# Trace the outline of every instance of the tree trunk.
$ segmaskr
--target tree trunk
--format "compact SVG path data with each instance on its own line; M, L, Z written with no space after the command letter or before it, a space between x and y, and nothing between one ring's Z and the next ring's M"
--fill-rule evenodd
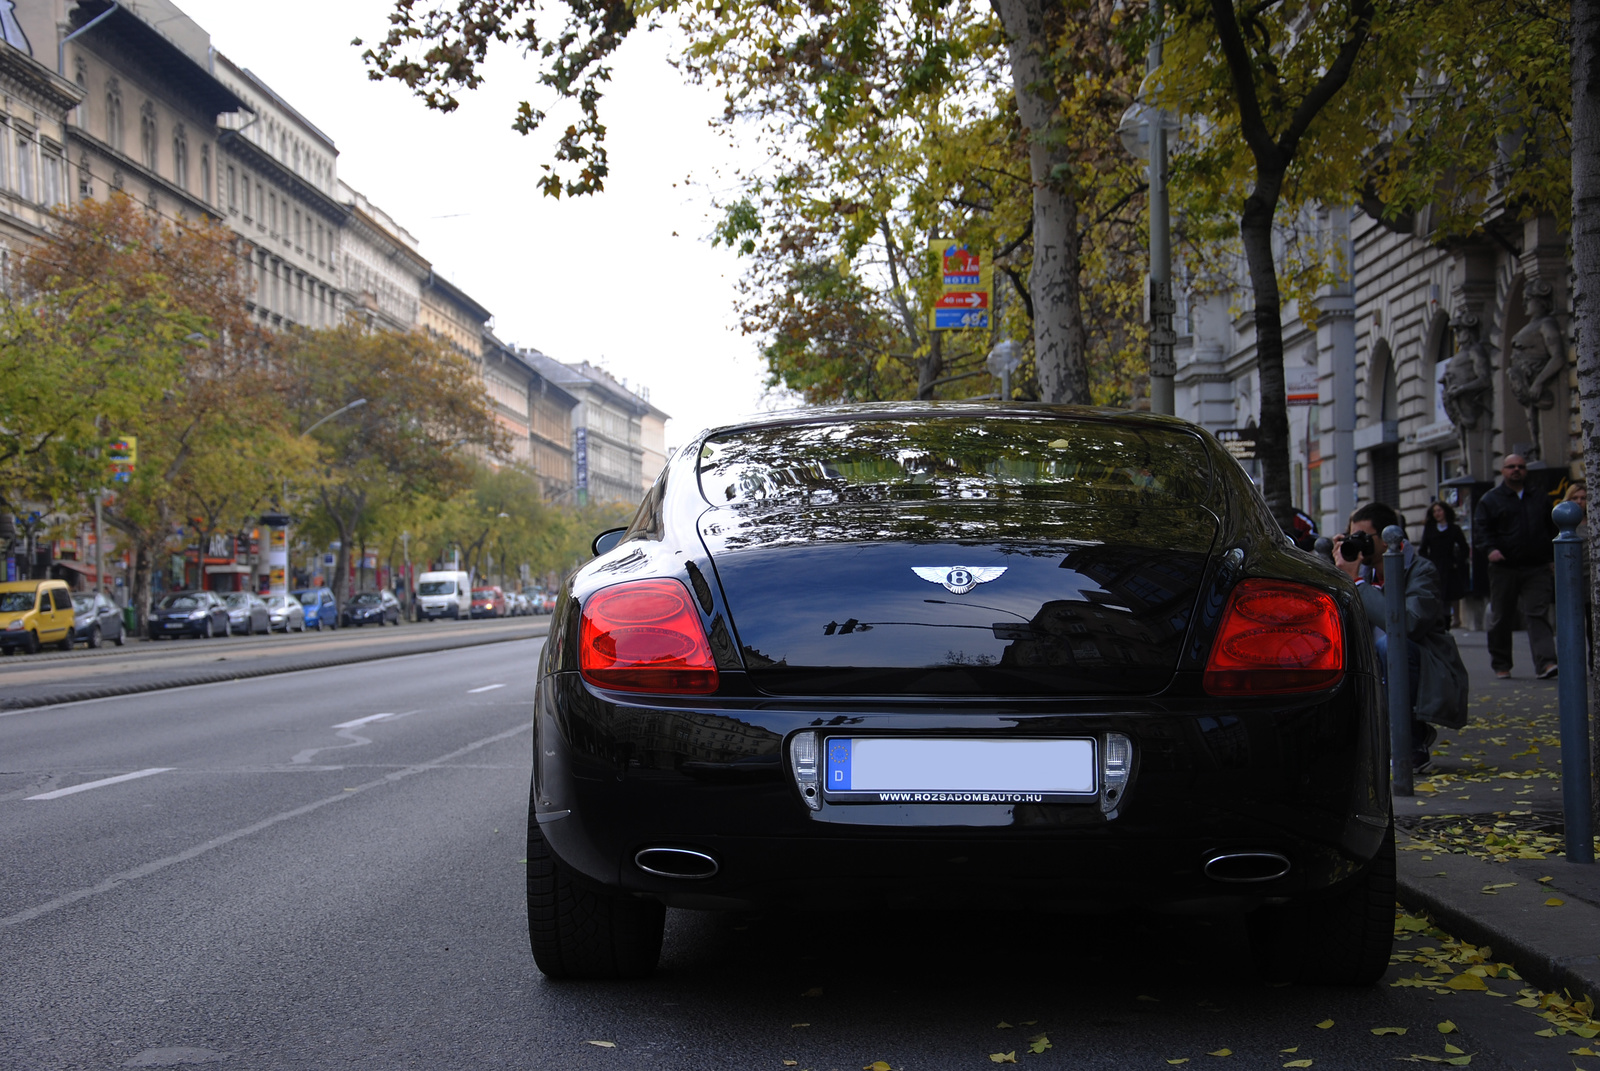
M1074 165L1055 133L1058 102L1045 58L1050 50L1043 0L995 0L1008 39L1013 82L1019 115L1028 131L1033 210L1033 255L1030 282L1037 373L1042 401L1086 404L1089 400L1085 328L1082 316L1080 278L1080 235L1078 207L1066 181Z
M333 518L339 530L340 537L333 578L329 579L329 585L338 604L342 607L346 600L346 577L349 567L350 531L342 516L334 513Z
M930 332L929 354L917 361L919 383L917 396L917 400L930 400L934 398L935 382L943 373L943 332L935 330Z
M1600 0L1574 0L1572 7L1572 72L1573 116L1572 120L1573 266L1576 282L1574 299L1580 424L1586 473L1592 504L1600 474L1600 53ZM1600 707L1600 660L1591 646L1588 676L1592 770L1596 775L1590 796L1600 818L1600 726L1593 722ZM1591 572L1590 610L1595 630L1600 631L1600 528L1591 515L1588 525Z
M1254 295L1254 324L1259 385L1260 411L1256 453L1262 464L1264 497L1278 522L1287 529L1293 518L1289 456L1289 433L1284 373L1281 297L1272 242L1272 225L1281 187L1282 174L1259 174L1257 185L1246 202L1239 226Z
M153 569L150 546L145 539L135 537L133 544L133 574L129 605L135 608L135 635L149 637L148 620L151 607L151 580Z

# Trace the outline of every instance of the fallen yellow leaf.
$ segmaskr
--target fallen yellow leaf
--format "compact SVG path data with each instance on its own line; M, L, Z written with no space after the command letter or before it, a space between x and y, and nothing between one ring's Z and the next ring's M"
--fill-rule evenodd
M1594 1057L1600 1055L1588 1046L1584 1046L1573 1050L1569 1050L1569 1054L1573 1055Z
M1569 1026L1569 1030L1573 1033L1586 1039L1591 1039L1600 1036L1600 1028L1589 1026Z
M1449 1020L1437 1024L1438 1031L1442 1034L1449 1034L1457 1031L1456 1024Z
M804 997L820 997L823 993L823 987L818 986L807 990L800 995Z
M1451 978L1443 984L1450 989L1463 990L1484 991L1488 988L1482 977L1472 974L1462 974Z
M1518 883L1512 882L1505 883L1497 883L1484 886L1482 891L1487 894L1493 894L1498 890L1513 887Z
M1293 1054L1298 1052L1298 1046L1287 1048L1279 1050L1282 1053Z
M1166 1061L1169 1065L1180 1065L1189 1062L1189 1058L1173 1058Z
M1154 1002L1159 1002L1158 999L1150 996L1141 994L1136 997L1137 1001Z
M1459 1055L1465 1052L1454 1044L1446 1043L1444 1047L1446 1052L1453 1054Z
M1335 1025L1335 1021L1330 1018L1316 1024L1316 1028L1325 1030L1331 1028Z
M1545 876L1537 879L1538 883L1542 884L1551 882L1553 880L1553 876Z
M616 1046L615 1042L600 1040L589 1040L587 1043L595 1046L609 1048L615 1048Z
M781 1062L785 1066L797 1066L798 1062L799 1061L786 1059Z
M1010 1063L1014 1064L1017 1062L1014 1050L1006 1053L994 1053L989 1055L989 1059L995 1064Z
M885 1061L879 1060L864 1066L863 1071L891 1071L891 1066Z
M1029 1040L1029 1050L1035 1054L1042 1054L1044 1051L1053 1047L1047 1036L1042 1033Z
M997 1024L997 1029L1009 1029L1013 1028L1012 1024L1002 1021Z
M1228 1048L1224 1048L1210 1052L1207 1054L1216 1057L1226 1057L1232 1055L1232 1050Z
M791 1029L795 1028L799 1028L808 1027L811 1025L809 1022L802 1022L800 1023L795 1023L791 1024Z
M1540 1002L1538 998L1530 996L1513 1002L1515 1005L1531 1008L1539 1006Z
M1018 1025L1024 1026L1028 1026L1037 1025L1037 1020L1020 1020Z
M1376 1036L1400 1036L1406 1034L1408 1028L1404 1027L1391 1026L1387 1027L1372 1028L1371 1033Z
M1548 1028L1533 1032L1536 1036L1549 1037L1555 1037L1556 1033L1553 1029Z
M1545 906L1550 907L1559 907L1564 905L1564 901L1561 899L1552 897L1545 901Z
M1283 1066L1286 1068L1305 1068L1313 1066L1313 1062L1310 1058L1286 1062Z

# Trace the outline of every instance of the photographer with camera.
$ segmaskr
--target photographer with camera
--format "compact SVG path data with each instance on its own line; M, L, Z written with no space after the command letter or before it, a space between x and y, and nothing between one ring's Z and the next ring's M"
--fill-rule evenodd
M1352 513L1347 533L1334 537L1334 564L1355 582L1366 613L1373 626L1381 666L1387 676L1388 638L1381 627L1387 612L1382 590L1386 580L1404 584L1407 629L1414 770L1421 774L1431 766L1430 748L1437 736L1436 726L1459 728L1466 723L1467 673L1448 629L1448 615L1440 574L1433 564L1420 556L1408 540L1403 547L1403 576L1396 578L1385 578L1383 556L1388 548L1381 535L1385 528L1400 523L1394 509L1382 503L1370 503Z

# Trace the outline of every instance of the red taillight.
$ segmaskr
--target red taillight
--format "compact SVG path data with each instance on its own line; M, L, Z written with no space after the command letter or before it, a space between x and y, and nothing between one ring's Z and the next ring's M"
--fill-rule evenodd
M1314 588L1289 582L1263 579L1245 579L1236 586L1225 611L1204 672L1203 687L1211 695L1240 695L1302 692L1326 689L1341 681L1344 670L1343 628L1337 606L1331 595Z
M619 584L593 593L583 607L580 633L579 660L582 677L596 686L609 689L659 693L709 694L718 688L718 674L700 618L683 583L669 579L647 579Z

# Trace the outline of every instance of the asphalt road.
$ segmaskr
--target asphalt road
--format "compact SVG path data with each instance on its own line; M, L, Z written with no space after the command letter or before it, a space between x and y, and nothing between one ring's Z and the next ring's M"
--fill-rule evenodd
M1085 919L1021 914L721 915L670 912L663 965L656 978L631 984L547 984L531 965L522 908L531 690L539 639L0 714L0 1069L202 1066L221 1069L752 1068L853 1071L881 1059L894 1069L993 1068L992 1053L1042 1068L1282 1067L1306 1058L1314 1069L1386 1067L1415 1053L1445 1057L1447 1041L1473 1055L1472 1068L1600 1067L1564 1054L1582 1041L1533 1037L1543 1023L1511 1002L1520 983L1493 983L1513 996L1447 995L1381 985L1358 992L1261 985L1249 972L1239 923L1140 916ZM1035 1056L1028 1041L1043 1033L1051 1046ZM1446 1038L1435 1027L1448 1018L1460 1029ZM1379 1027L1406 1027L1405 1036L1372 1034Z

